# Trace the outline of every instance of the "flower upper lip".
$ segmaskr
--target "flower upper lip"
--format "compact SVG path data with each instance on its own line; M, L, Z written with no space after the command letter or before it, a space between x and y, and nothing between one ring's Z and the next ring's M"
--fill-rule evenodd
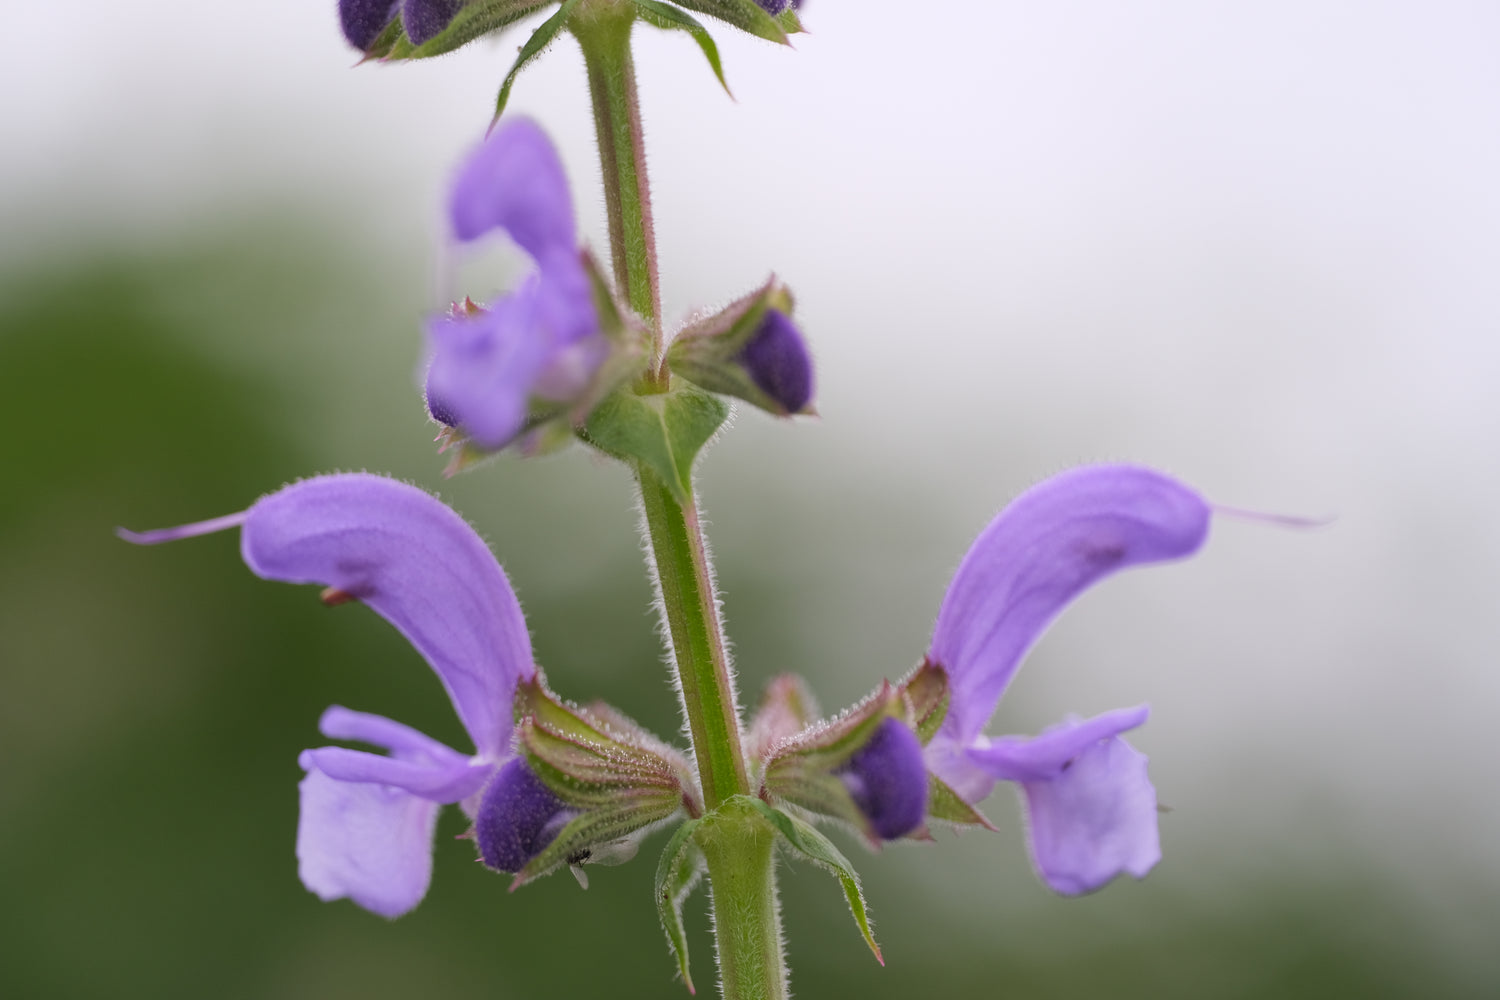
M448 209L450 233L456 242L469 244L500 228L534 259L538 269L518 288L477 313L437 317L428 323L429 361L426 384L429 413L442 422L461 428L477 446L490 450L502 448L522 432L532 397L542 396L564 405L581 395L609 353L576 241L576 225L565 173L555 149L537 124L523 117L506 121L471 155L455 178Z

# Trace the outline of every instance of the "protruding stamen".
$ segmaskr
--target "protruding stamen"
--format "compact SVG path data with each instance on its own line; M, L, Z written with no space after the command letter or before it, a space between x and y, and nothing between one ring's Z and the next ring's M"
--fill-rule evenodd
M237 513L199 522L168 528L137 532L120 527L116 528L116 533L119 538L133 544L144 545L153 545L213 533L242 525L249 511L242 511Z

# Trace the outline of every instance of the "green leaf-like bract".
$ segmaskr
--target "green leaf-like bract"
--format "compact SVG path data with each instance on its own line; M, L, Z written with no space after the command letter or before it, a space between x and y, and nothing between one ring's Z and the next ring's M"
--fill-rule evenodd
M655 879L655 896L660 919L684 983L690 993L696 993L690 975L686 937L682 919L683 904L701 877L704 865L701 853L691 838L701 821L695 819L683 823L675 832L660 858Z
M696 456L727 418L729 406L718 398L686 384L681 384L666 393L640 396L627 391L618 392L604 400L590 416L583 430L585 439L599 449L618 458L642 464L658 476L684 505L691 496L691 470Z
M492 121L497 121L503 112L516 77L523 68L546 48L562 29L579 0L564 0L557 12L541 24L522 47L516 61L507 75L498 94Z
M849 861L828 838L809 824L777 809L761 800L746 798L766 817L782 837L785 844L801 857L830 871L840 882L853 916L867 944L878 961L883 965L883 958L873 936L858 877Z
M717 19L758 36L780 44L787 44L786 32L776 20L752 0L676 0L677 5Z
M702 24L685 12L673 6L653 0L633 0L643 20L658 28L666 30L677 29L689 32L704 54L721 86L732 97L726 81L716 44Z

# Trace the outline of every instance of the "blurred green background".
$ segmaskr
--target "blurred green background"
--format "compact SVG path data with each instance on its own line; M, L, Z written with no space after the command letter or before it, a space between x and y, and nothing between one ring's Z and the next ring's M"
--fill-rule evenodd
M781 670L803 671L832 710L916 662L951 570L988 516L1025 485L1077 461L1112 457L1162 464L1226 504L1341 517L1332 531L1294 534L1219 518L1211 546L1189 564L1119 578L1074 607L1034 653L989 731L1034 733L1062 715L1152 701L1154 716L1139 736L1164 801L1162 866L1078 901L1053 898L1029 871L1017 808L1003 789L985 807L1001 831L867 853L850 839L888 967L867 954L833 881L811 868L781 869L793 986L800 996L1476 997L1500 994L1500 805L1495 780L1497 481L1497 94L1492 10L1446 3L1441 17L1335 4L1269 4L1231 15L1184 3L1150 7L959 5L979 29L913 59L908 89L870 87L911 40L892 2L853 10L823 1L797 54L721 38L739 104L680 82L709 80L690 47L646 38L640 48L670 315L749 288L772 262L792 279L819 358L821 420L784 424L746 412L706 456L700 476L745 701ZM242 567L232 532L143 551L112 535L238 511L287 480L335 469L375 469L436 490L482 530L520 593L540 660L563 695L608 700L666 736L679 724L660 657L627 476L579 449L535 463L503 458L446 482L415 390L420 321L448 289L431 289L434 218L450 163L477 136L507 43L409 71L347 70L330 9L277 2L281 61L263 65L263 13L172 1L145 12L92 1L16 13L32 45L3 68L5 92L48 95L6 104L0 223L0 992L5 997L432 997L681 996L649 896L659 833L627 867L591 869L590 890L557 876L515 893L475 864L456 811L443 818L430 896L396 923L308 895L295 878L296 758L329 703L388 714L461 747L465 737L433 676L397 634L363 607L322 608L313 589L264 584ZM516 105L548 123L573 174L584 236L604 246L576 51L562 44L516 90ZM698 988L713 989L703 896L690 906ZM513 280L514 255L469 266L476 297ZM125 31L157 40L158 63L131 60ZM777 217L757 189L775 177Z

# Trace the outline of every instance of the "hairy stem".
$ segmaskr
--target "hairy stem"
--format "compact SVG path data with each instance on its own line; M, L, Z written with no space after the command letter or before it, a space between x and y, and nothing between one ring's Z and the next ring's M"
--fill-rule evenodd
M648 322L652 339L651 362L648 378L664 389L666 377L662 367L664 340L661 320L658 268L643 134L630 39L634 15L613 7L603 7L591 16L580 16L570 27L580 43L585 61L602 167L614 276L618 287L623 290L632 309Z
M708 816L699 841L707 861L722 993L725 1000L786 1000L788 993L774 865L775 832L756 814L752 803L736 694L727 654L706 543L692 491L684 502L650 466L640 460L632 463L638 480L652 564ZM602 1L569 25L583 49L595 119L604 182L614 277L633 310L646 320L651 332L651 365L637 392L662 393L672 388L665 364L656 253L639 105L630 42L633 7Z
M695 504L684 506L655 473L643 465L636 466L654 566L707 809L714 810L728 797L750 792L735 693L724 642L705 542Z
M730 802L706 823L696 839L707 862L721 989L724 1000L784 1000L789 996L775 873L775 833L756 816L743 798Z

